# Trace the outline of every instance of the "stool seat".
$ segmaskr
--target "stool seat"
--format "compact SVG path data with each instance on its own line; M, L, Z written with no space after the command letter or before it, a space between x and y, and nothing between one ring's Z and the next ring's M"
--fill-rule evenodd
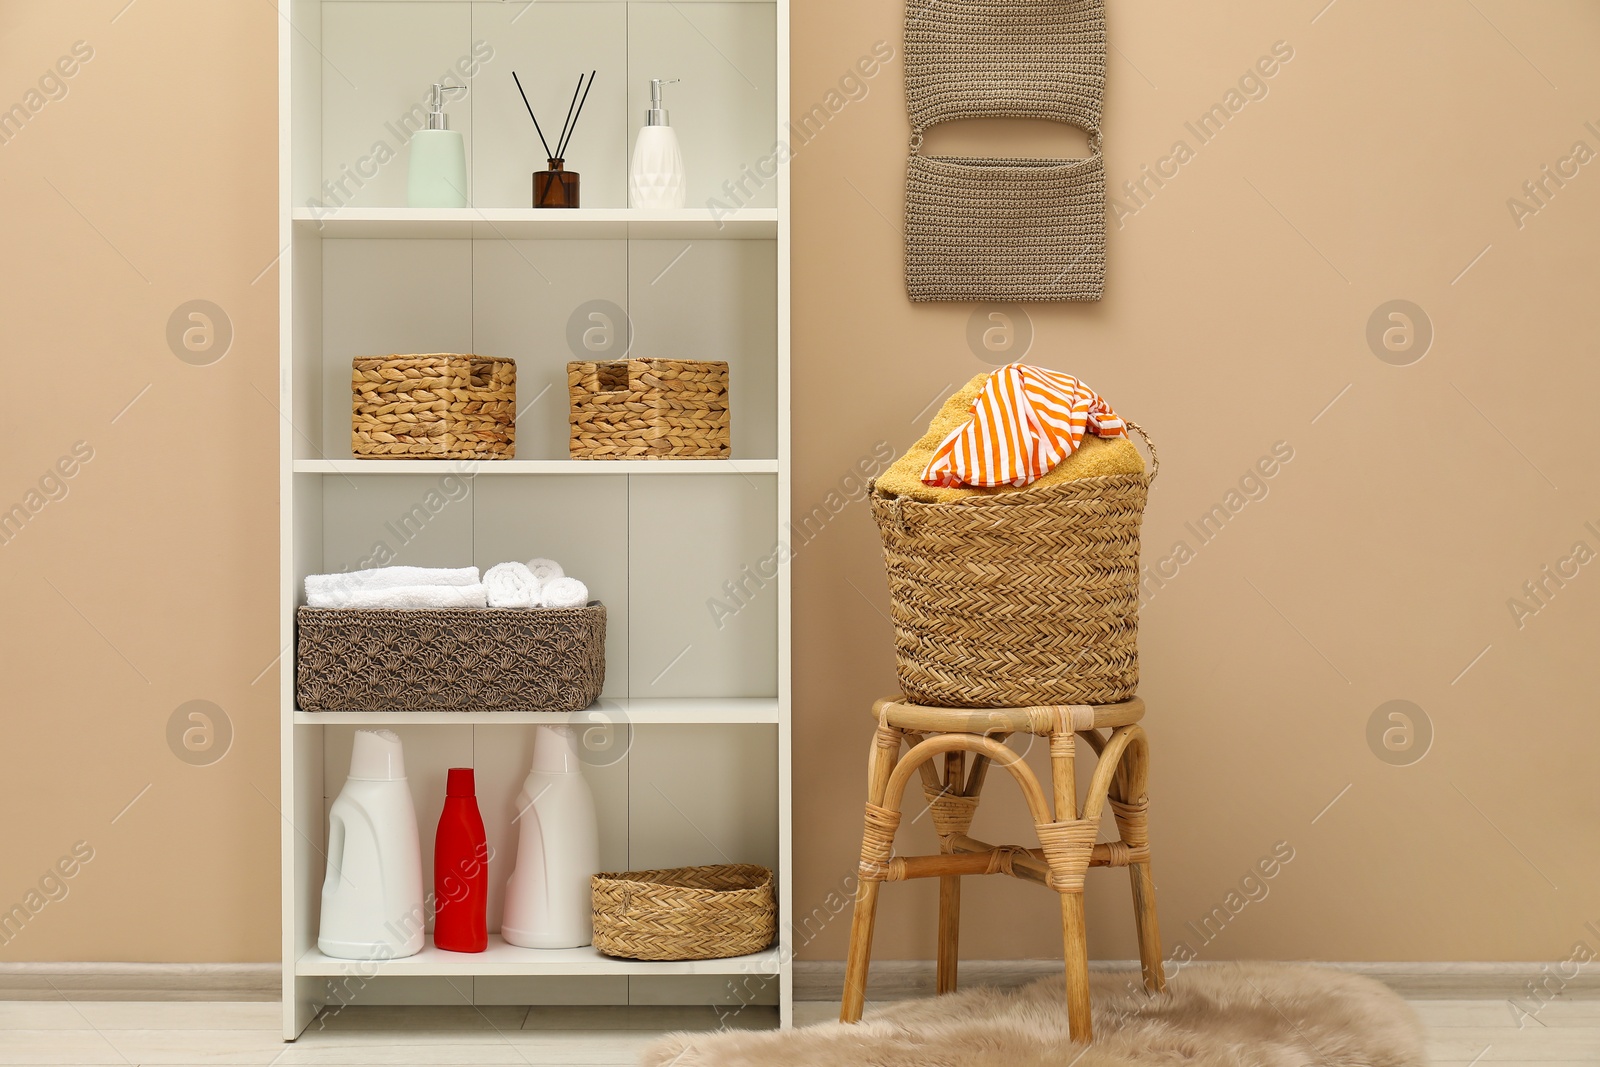
M1063 730L1078 731L1121 727L1140 722L1146 707L1142 698L1134 697L1120 703L1105 705L1066 705L987 709L938 707L914 704L899 698L886 698L873 703L872 712L874 720L885 721L901 730L921 733L968 733L982 735L1022 733L1047 735Z
M1127 867L1131 877L1135 922L1145 987L1154 994L1164 986L1148 834L1148 743L1141 725L1145 703L1137 697L1114 704L986 708L929 707L893 696L872 705L877 724L869 757L868 788L859 872L840 1018L845 1022L859 1021L863 1010L877 902L882 883L935 876L940 881L936 987L940 995L956 989L961 877L1004 873L1057 891L1061 904L1069 1031L1074 1041L1092 1041L1083 889L1085 872L1094 867ZM1034 824L1039 847L988 844L968 835L990 765L1007 772L1020 788ZM917 775L940 847L939 855L903 856L893 849L906 788ZM1051 775L1047 792L1017 750L1004 743L1013 733L1048 737ZM1082 738L1099 759L1080 806L1076 778L1076 741ZM1119 840L1098 841L1102 818L1109 807Z

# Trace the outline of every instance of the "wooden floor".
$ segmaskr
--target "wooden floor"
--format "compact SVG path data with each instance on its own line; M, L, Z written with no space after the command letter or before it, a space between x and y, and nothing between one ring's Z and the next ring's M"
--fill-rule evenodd
M169 1064L342 1065L503 1064L625 1065L634 1063L637 1051L665 1029L715 1028L716 1020L710 1009L648 1008L349 1008L314 1025L298 1042L287 1045L279 1041L280 1012L275 1003L83 1001L62 999L0 1002L0 1064L71 1064L152 1067ZM1418 1000L1412 1002L1430 1032L1433 1067L1500 1067L1548 1063L1600 1064L1600 1000L1556 1000L1520 1027L1506 1001ZM837 1005L809 1002L796 1005L799 1024L834 1019ZM775 1023L774 1009L746 1009L743 1025L767 1026Z

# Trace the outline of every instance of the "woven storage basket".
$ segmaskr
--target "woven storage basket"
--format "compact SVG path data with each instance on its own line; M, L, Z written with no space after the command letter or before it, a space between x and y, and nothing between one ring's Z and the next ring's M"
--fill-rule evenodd
M615 459L727 458L730 454L730 417L727 363L660 359L636 359L600 362L574 362L567 364L570 401L570 453L573 458Z
M453 354L421 354L358 358L353 361L352 451L355 455L374 458L509 459L514 457L516 401L515 362L509 359Z
M930 157L914 154L908 158L905 227L907 292L912 301L957 300L992 301L1099 300L1103 294L1105 271L1105 172L1099 153L1073 160Z
M605 675L606 610L594 601L585 607L568 609L297 609L297 706L304 711L575 711L588 707L600 695Z
M904 36L904 68L911 146L908 158L905 227L906 285L911 300L1096 300L1102 296L1105 270L1105 182L1100 133L1107 49L1104 0L961 0L955 3L907 0ZM920 155L925 130L944 121L988 117L1035 118L1075 125L1088 133L1092 155L1081 159L997 159Z
M593 876L594 948L607 955L640 960L689 960L722 958L757 952L771 945L776 933L776 904L771 871L756 865L737 864L600 874Z
M870 500L883 545L895 632L899 684L910 701L935 706L996 708L1064 704L1110 704L1132 697L1138 685L1137 629L1140 530L1148 489L1160 466L1153 447L1150 472L1078 479L1038 490L977 497L951 504L924 503L872 492Z

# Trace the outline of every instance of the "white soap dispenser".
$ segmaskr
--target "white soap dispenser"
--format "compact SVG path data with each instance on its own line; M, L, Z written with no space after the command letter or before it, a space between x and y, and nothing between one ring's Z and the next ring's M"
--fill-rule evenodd
M443 108L445 93L465 90L466 86L434 83L430 92L427 129L415 132L410 142L410 158L408 178L408 206L415 208L463 208L468 206L464 140L460 132L450 130Z
M672 84L678 80L651 79L651 102L645 125L640 129L634 149L630 171L630 207L651 209L682 208L686 203L686 183L683 159L676 132L668 123L668 113L663 104L662 92L664 84Z

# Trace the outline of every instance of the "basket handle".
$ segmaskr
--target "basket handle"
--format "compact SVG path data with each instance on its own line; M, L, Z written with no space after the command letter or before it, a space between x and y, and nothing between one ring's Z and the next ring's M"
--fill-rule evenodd
M568 364L569 383L573 383L573 376L576 375L576 384L586 392L592 395L606 395L638 391L637 372L632 361L601 361L573 361ZM623 362L627 364L626 371L621 382L602 380L602 364Z
M589 364L590 372L591 391L598 394L603 394L638 392L640 388L639 381L640 367L635 361L625 359L596 361ZM623 372L619 381L613 366L609 382L602 372L602 364L623 364Z
M891 514L891 521L902 536L910 536L912 531L906 517L903 497L898 495L887 501ZM873 483L875 487L875 478Z
M1130 420L1124 419L1126 428L1136 431L1144 442L1151 455L1152 464L1148 480L1153 481L1158 474L1160 464L1158 451L1148 433L1140 426Z

